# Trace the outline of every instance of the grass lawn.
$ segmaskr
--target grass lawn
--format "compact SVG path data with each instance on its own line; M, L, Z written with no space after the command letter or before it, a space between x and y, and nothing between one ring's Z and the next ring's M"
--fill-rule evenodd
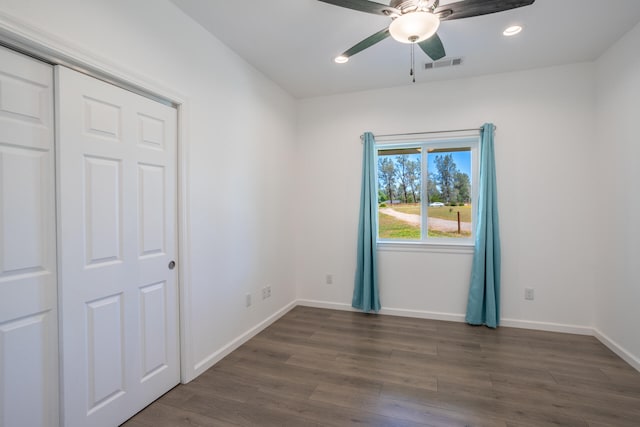
M391 216L379 213L379 237L383 239L395 239L420 240L420 227L409 224ZM452 233L434 230L428 230L428 236L432 237L465 238L470 236L470 233L464 231L462 234Z
M403 239L420 240L420 227L409 224L391 216L379 213L379 237L385 239Z
M472 209L471 205L466 205L464 206L459 206L451 207L447 206L439 207L428 207L428 216L431 217L457 221L457 212L460 211L461 217L461 222L471 222L471 215ZM421 211L421 207L420 204L396 204L387 206L399 212L410 214L420 215Z
M429 229L428 232L428 236L430 237L443 238L467 238L471 237L471 233L469 232L463 231L459 234L455 232L448 232L436 230L433 230Z

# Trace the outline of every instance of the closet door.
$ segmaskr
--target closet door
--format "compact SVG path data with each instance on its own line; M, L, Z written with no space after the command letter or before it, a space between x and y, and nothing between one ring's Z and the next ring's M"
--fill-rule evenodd
M4 48L0 48L0 427L55 426L58 422L57 296L56 291L55 200L54 188L53 75L52 67Z
M56 67L59 191L60 289L63 422L67 426L114 426L126 420L179 382L178 299L175 263L176 247L176 113L175 109L63 67Z

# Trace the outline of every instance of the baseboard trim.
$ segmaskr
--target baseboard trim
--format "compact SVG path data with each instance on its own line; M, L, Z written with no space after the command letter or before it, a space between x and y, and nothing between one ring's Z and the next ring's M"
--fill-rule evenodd
M243 344L258 334L298 305L296 301L292 301L276 312L258 324L230 342L217 351L206 357L194 365L193 370L194 375L192 379L195 378L221 360L226 356L238 348Z
M379 314L404 317L419 318L425 319L458 322L464 322L465 316L460 314L426 311L405 309L391 308L382 308Z
M594 336L594 330L590 327L545 322L533 321L528 321L513 319L501 319L500 325L504 327L509 327L525 329L545 331L549 332L570 333L572 334Z
M593 334L596 338L617 355L637 370L640 371L640 358L636 357L616 342L603 333L597 329L593 329Z
M378 314L405 317L420 318L434 320L439 320L460 322L464 322L464 315L449 313L434 312L415 310L392 308L382 308ZM360 310L355 309L348 304L323 301L300 299L296 301L297 305L316 308L332 309L337 310L359 312Z
M555 332L570 333L584 335L593 335L593 329L588 327L551 323L546 322L526 321L511 319L501 319L501 326ZM401 309L395 308L382 308L379 313L385 315L387 315L447 321L460 322L465 322L465 315L453 313L435 312L420 310ZM358 311L347 304L313 300L298 299L297 305L319 308L331 309L347 311Z
M351 311L355 312L358 311L349 304L331 302L315 300L299 299L295 301L296 306L302 306L316 308L329 309L345 311Z

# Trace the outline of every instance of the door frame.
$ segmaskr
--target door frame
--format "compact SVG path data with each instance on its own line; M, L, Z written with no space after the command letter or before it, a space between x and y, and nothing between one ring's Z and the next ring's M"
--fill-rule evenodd
M191 362L193 346L190 333L190 276L190 260L189 253L190 243L189 210L189 138L187 124L189 120L189 102L186 96L154 81L151 77L140 74L117 63L83 50L60 38L12 17L0 12L0 44L6 47L52 65L62 65L114 85L167 105L177 108L177 257L179 269L177 280L179 303L180 381L185 384L195 378L195 370ZM58 286L60 286L60 278L58 269Z

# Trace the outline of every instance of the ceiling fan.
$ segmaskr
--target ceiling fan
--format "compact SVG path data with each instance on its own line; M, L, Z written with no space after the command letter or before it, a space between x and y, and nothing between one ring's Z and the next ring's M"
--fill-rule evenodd
M432 60L437 61L446 55L442 42L437 33L441 21L466 18L500 12L533 4L535 0L466 0L439 6L439 0L391 0L389 5L367 0L318 0L323 2L346 8L390 17L392 21L388 27L368 37L347 50L334 59L339 63L347 62L350 57L390 36L396 40L403 43L417 44Z

